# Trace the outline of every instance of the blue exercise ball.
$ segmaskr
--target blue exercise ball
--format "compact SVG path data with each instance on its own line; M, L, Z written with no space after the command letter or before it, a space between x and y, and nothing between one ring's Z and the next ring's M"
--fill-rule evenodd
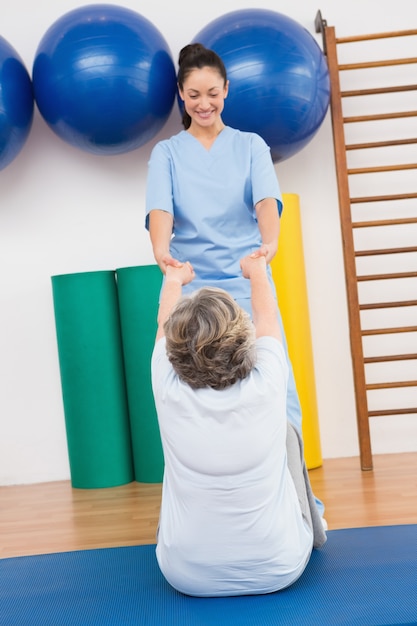
M259 133L269 145L274 163L289 158L306 146L314 136L322 123L328 109L330 94L330 84L327 64L323 53L312 35L293 19L272 10L260 9L244 9L231 12L214 20L197 34L194 40L217 52L224 61L230 82L229 94L225 104L223 118L226 124L239 129Z
M42 116L53 131L66 142L88 152L105 155L124 153L136 149L154 137L166 122L175 101L176 83L175 67L166 41L151 22L134 11L116 5L98 4L84 6L66 13L48 29L37 47L33 68L33 83L36 102Z
M10 164L20 152L26 141L30 132L33 118L34 102L32 84L29 74L20 57L11 45L0 36L0 171Z

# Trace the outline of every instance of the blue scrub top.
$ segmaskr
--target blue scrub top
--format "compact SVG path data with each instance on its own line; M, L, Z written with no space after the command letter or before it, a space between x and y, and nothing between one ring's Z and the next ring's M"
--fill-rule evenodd
M235 298L250 298L250 283L242 275L239 262L241 258L260 247L262 243L254 208L257 202L268 197L276 198L279 215L282 209L281 192L268 146L259 135L225 127L208 151L191 133L183 131L169 139L159 142L152 151L149 163L146 200L146 227L148 228L149 212L153 209L159 209L174 215L173 236L170 247L172 256L182 261L191 261L197 278L184 288L182 292L186 293L204 286L216 286L225 289Z

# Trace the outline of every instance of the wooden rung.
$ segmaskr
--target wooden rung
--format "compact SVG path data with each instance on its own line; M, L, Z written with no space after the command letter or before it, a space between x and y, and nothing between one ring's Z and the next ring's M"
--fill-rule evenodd
M393 93L397 93L417 90L417 84L409 84L411 85L406 85L386 87L374 88L355 90L351 90L341 91L341 97L358 97L372 95L379 95Z
M390 334L409 333L417 332L417 326L409 326L407 327L393 327L389 328L371 329L361 331L362 336L373 336Z
M417 274L416 270L411 272L407 272L386 274L379 274L365 275L357 276L357 280L360 282L379 280L403 279L408 278L417 278Z
M413 408L409 408L395 409L381 410L369 411L368 414L369 417L387 416L396 415L417 414L417 407Z
M412 199L417 198L417 191L412 193L400 194L389 195L375 196L370 196L351 198L350 199L351 204L362 203L375 202L390 201Z
M363 304L359 305L359 310L374 310L379 309L396 308L413 306L417 306L417 300L410 300L408 301L397 301L389 302L375 303Z
M385 39L398 37L409 36L417 35L417 30L413 29L409 30L396 31L392 31L384 33L378 33L368 34L353 36L346 37L336 38L336 44L352 43L355 42L368 41L380 39Z
M409 218L405 218L382 220L355 222L352 223L352 227L355 228L373 227L386 226L400 225L417 224L417 217L411 217Z
M368 357L364 358L364 363L369 364L389 362L398 361L417 360L417 354L411 354L393 355L388 355L373 357Z
M412 247L397 248L387 249L361 250L354 253L356 257L374 256L381 255L399 254L412 253L417 252L417 245Z
M358 116L351 116L343 118L343 123L352 123L365 122L385 120L392 119L397 119L413 117L417 117L417 113L416 109L411 111L401 111L390 113L377 114Z
M378 61L374 61L355 63L342 64L338 66L339 71L355 70L362 69L369 69L381 67L386 67L404 65L412 64L417 63L417 57L408 57L410 58L390 59L382 60Z
M417 387L417 380L415 381L400 381L379 383L371 384L367 384L366 387L367 390L372 390L393 389L398 388Z
M417 169L417 163L412 163L410 164L388 165L383 166L365 167L348 169L347 171L348 175L367 174L372 173L376 173L396 171L405 171L410 170Z
M417 143L417 138L406 138L408 139L403 139L383 141L363 143L353 144L349 144L345 146L346 150L353 150L368 149L388 147L392 147L406 145L411 145Z

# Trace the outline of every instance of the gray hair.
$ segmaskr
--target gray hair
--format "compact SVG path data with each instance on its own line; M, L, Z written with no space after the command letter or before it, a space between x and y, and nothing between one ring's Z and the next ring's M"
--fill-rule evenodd
M183 296L174 308L164 326L167 355L175 371L181 379L194 389L208 387L220 390L228 387L247 376L253 368L256 360L255 341L255 331L249 316L233 299L225 290L210 287L200 289L189 296Z

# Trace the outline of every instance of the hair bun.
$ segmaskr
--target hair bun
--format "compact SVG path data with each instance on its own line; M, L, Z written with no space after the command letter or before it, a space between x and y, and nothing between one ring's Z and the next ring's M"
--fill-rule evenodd
M185 59L189 57L190 59L195 56L197 56L202 52L206 50L205 46L200 43L191 43L182 48L179 54L179 60L178 62L180 66L183 63Z

